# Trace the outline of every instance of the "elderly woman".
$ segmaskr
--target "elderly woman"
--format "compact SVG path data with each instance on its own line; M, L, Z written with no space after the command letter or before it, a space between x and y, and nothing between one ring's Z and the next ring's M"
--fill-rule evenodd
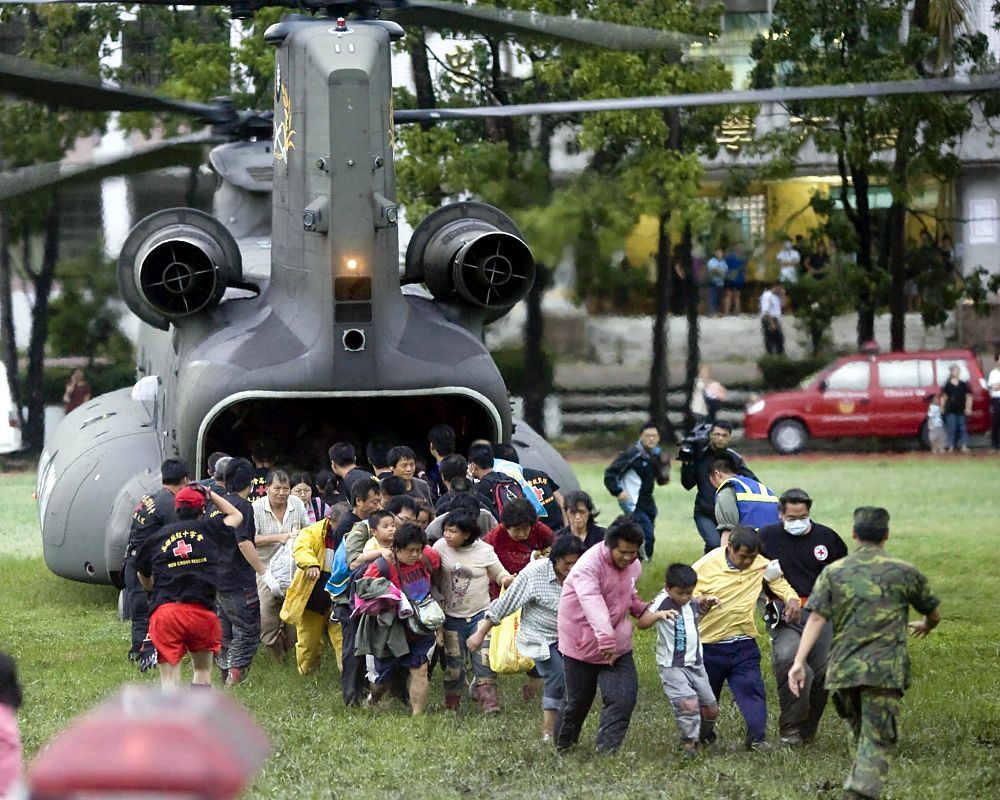
M474 653L481 647L489 631L505 617L521 608L522 614L515 641L519 652L535 661L535 667L544 681L542 698L543 720L543 742L550 742L554 739L556 721L564 703L565 689L562 657L557 648L557 615L562 585L573 566L584 552L584 545L574 537L561 537L553 545L547 559L536 559L520 571L505 594L493 602L475 632L467 640L468 649Z
M642 572L638 557L645 540L643 528L630 516L621 516L608 527L603 545L593 547L582 556L566 580L561 594L558 615L558 642L563 657L566 686L566 704L557 736L557 748L561 751L575 745L599 687L602 695L602 708L596 744L598 752L616 752L623 742L637 698L638 680L633 655L633 628L628 619L629 613L644 623L653 621L653 613L634 588Z
M571 490L564 497L564 515L568 524L556 532L557 537L572 535L583 543L585 550L603 542L606 530L595 523L595 518L599 515L589 494L581 490Z

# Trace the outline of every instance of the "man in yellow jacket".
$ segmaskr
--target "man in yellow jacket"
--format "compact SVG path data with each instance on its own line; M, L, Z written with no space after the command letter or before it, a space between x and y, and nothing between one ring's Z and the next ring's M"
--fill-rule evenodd
M295 625L297 637L295 651L298 673L306 675L318 666L323 646L324 631L333 646L339 670L342 664L342 638L340 625L335 621L331 622L331 599L325 588L331 573L335 550L333 534L334 527L327 517L300 530L293 546L292 555L297 568L285 597L281 612L281 620Z
M718 609L706 617L699 627L703 648L703 659L712 689L718 700L724 682L728 683L747 726L745 742L748 750L758 749L764 743L767 718L765 690L760 665L760 651L755 639L757 630L754 614L757 600L766 584L773 593L785 602L785 622L794 623L799 619L801 608L798 594L782 576L780 570L760 554L761 540L753 528L738 524L733 528L727 545L711 551L692 565L698 576L696 595L719 597ZM715 731L703 729L700 739L709 743L715 739Z

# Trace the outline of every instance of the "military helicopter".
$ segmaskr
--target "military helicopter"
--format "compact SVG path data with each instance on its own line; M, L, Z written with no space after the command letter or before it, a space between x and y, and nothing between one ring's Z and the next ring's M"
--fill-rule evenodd
M400 275L392 132L394 122L692 105L733 105L777 100L983 89L974 81L917 81L462 109L391 109L390 48L405 33L398 22L532 32L619 47L678 47L685 40L677 34L431 0L242 0L231 4L234 16L246 16L268 4L318 12L317 16L289 15L264 34L277 49L273 114L237 113L228 103L187 103L105 84L6 57L0 59L0 91L69 107L179 111L214 127L138 154L153 161L165 151L230 140L213 150L209 160L221 179L213 216L186 207L158 211L134 225L118 258L118 277L123 299L144 324L138 344L138 379L134 387L99 396L69 414L54 432L38 466L38 502L46 562L53 572L78 581L117 583L132 511L141 495L158 488L160 460L179 455L196 471L212 450L246 455L262 437L279 444L287 461L306 464L316 460L307 446L345 439L362 444L375 435L421 444L431 426L445 421L456 428L459 450L477 438L515 443L525 465L547 470L564 488L577 485L573 473L554 449L512 413L506 387L482 340L483 325L500 318L528 293L534 278L534 261L514 222L500 210L472 200L442 206L415 227ZM112 172L119 164L96 163L79 170L53 164L0 175L0 202L41 187Z

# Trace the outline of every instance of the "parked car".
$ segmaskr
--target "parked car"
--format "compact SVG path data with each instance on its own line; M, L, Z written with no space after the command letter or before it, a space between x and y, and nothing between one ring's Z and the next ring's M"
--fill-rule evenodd
M16 409L9 388L6 371L0 368L0 453L8 453L22 449L22 438Z
M744 431L747 439L769 439L773 447L781 453L794 453L805 447L809 440L848 437L918 437L923 446L927 444L926 420L928 404L948 379L950 366L958 364L963 380L968 381L973 393L972 414L967 418L968 433L982 433L990 428L990 410L988 391L978 359L970 350L948 350L855 355L844 357L802 382L799 389L769 393L748 403L745 414Z

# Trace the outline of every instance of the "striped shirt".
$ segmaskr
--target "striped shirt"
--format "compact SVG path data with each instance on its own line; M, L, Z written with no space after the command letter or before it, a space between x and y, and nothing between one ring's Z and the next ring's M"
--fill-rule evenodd
M661 620L656 623L656 661L659 668L698 666L702 665L702 649L698 630L699 608L695 603L689 602L683 606L678 606L669 596L666 590L662 590L652 602L651 608L655 610L676 610L680 615L674 620Z
M513 582L499 598L493 601L486 613L486 617L496 626L504 618L521 608L521 618L515 641L519 652L524 656L537 660L547 660L549 656L549 647L558 640L557 619L561 588L549 558L539 558L532 561L518 573Z
M268 497L266 495L252 503L256 528L256 536L277 535L287 533L296 533L310 524L304 505L301 499L294 495L288 497L286 510L283 519L279 520L272 511ZM281 546L280 542L257 546L259 557L266 567L273 556Z

